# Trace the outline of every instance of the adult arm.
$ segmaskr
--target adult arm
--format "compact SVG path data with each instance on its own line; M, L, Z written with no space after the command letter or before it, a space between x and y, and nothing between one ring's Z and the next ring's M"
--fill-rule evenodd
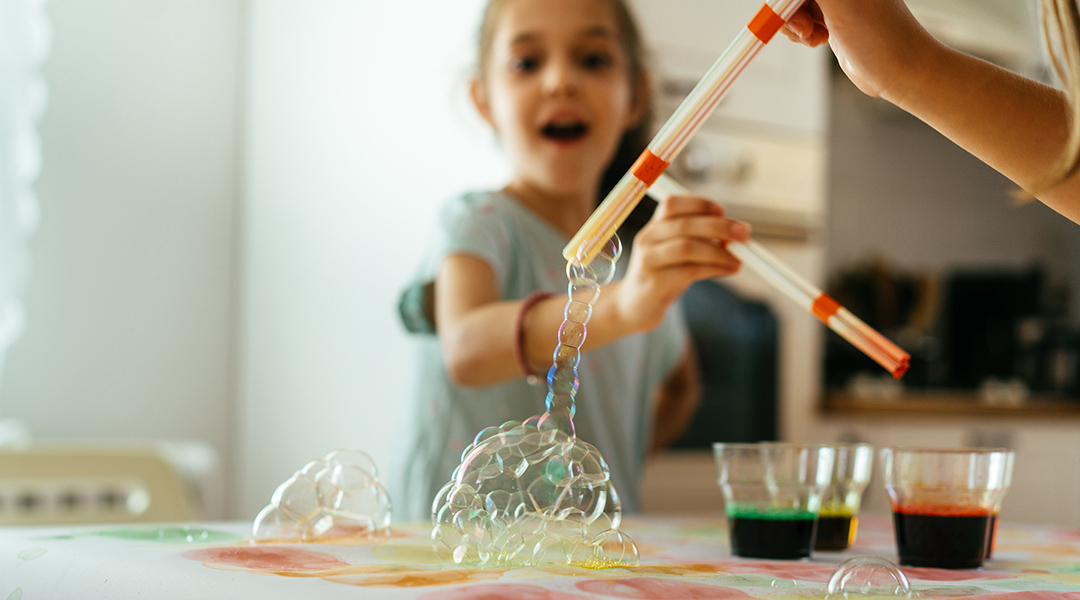
M1070 104L1063 92L950 48L936 40L916 20L902 0L812 0L790 20L785 32L790 38L814 47L828 41L844 72L864 93L887 100L923 121L1028 191L1037 186L1055 165L1068 140ZM1080 174L1075 174L1064 181L1037 194L1038 199L1075 222L1080 223Z

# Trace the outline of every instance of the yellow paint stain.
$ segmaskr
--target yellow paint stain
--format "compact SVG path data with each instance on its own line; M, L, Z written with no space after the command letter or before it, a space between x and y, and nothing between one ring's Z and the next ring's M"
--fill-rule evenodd
M1028 580L1046 583L1069 584L1080 584L1080 574L1076 573L1032 573L1026 572L1020 574L1018 578Z
M377 545L385 543L389 540L405 540L418 537L415 533L404 531L384 531L371 533L366 530L342 530L336 531L332 529L330 531L320 536L304 540L292 538L269 538L253 540L249 543L256 545L277 545L288 544L354 546L360 546Z
M321 578L331 582L361 587L400 587L409 588L456 584L500 579L506 569L435 569L433 570L406 570L393 572L322 575Z
M609 567L589 568L579 564L569 565L551 565L517 568L511 573L515 579L528 579L537 580L546 579L552 576L579 577L586 577L594 579L615 579L636 576L654 577L659 576L684 577L710 577L727 571L730 567L700 563L694 564L660 565L641 565L637 566L615 565Z
M1076 550L1073 545L1060 543L1040 545L1034 544L1014 544L1016 543L1005 544L997 543L997 551L1005 551L1010 552L1019 551L1031 554L1036 562L1045 562L1040 558L1045 557L1074 558L1076 554Z
M446 559L438 554L430 543L419 543L415 544L403 543L401 544L384 544L377 546L372 549L374 556L387 562L413 564L446 564Z
M591 570L602 570L623 567L627 565L621 561L600 558L593 556L585 561L576 562L571 565Z

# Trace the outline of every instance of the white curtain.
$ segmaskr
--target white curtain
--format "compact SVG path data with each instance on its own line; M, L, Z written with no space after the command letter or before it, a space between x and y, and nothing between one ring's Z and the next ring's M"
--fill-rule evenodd
M22 301L30 265L27 243L38 223L39 211L34 185L41 169L42 157L37 125L43 114L47 101L47 88L40 69L50 47L51 39L49 22L45 13L45 0L0 0L0 386L2 382L4 360L11 345L23 333L25 313ZM0 446L9 438L15 423L3 421L3 408L0 404Z

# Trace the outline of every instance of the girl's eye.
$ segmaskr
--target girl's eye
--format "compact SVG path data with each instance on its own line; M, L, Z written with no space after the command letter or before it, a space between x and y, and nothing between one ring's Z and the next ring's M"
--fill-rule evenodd
M608 53L600 52L593 52L585 55L582 59L583 66L590 69L600 69L609 66L612 62L612 58Z
M513 60L511 64L511 70L515 72L528 73L536 70L539 66L539 60L533 57L521 57Z

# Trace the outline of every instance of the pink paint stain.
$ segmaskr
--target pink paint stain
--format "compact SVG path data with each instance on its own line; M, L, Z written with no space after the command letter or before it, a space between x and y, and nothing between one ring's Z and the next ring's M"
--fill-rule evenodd
M1017 592L994 592L983 594L964 596L956 596L949 600L1061 600L1080 600L1080 592L1042 591L1019 591Z
M486 584L480 585L462 586L448 589L429 592L420 597L420 600L584 600L584 596L545 588L537 585L521 584Z
M707 600L751 597L742 591L718 586L655 578L628 578L630 579L592 580L577 583L575 587L584 592L610 597L643 600L663 600L675 598L694 600Z
M236 567L245 569L276 572L309 573L351 566L350 564L339 560L331 555L324 553L282 546L231 546L193 550L183 553L181 557L209 564Z

